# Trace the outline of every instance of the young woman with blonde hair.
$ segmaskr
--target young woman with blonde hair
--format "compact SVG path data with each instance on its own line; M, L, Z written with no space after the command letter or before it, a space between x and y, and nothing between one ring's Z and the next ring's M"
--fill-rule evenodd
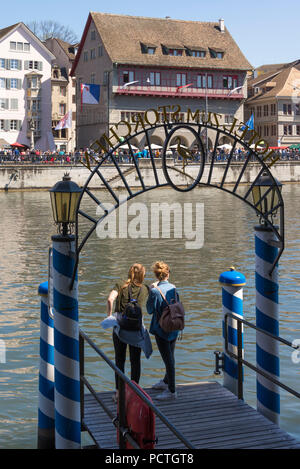
M178 335L178 331L174 331L167 333L162 330L159 324L159 320L161 316L163 309L167 306L167 302L170 303L177 298L179 298L175 285L169 283L170 268L164 261L158 261L153 264L152 269L156 277L157 281L152 284L147 303L147 312L152 315L150 331L155 337L156 342L163 361L165 365L166 371L164 378L154 385L152 389L162 390L163 392L154 397L159 400L169 400L176 399L177 395L175 385L175 355L174 357L176 339Z
M131 300L135 301L141 309L148 297L148 287L144 284L145 268L142 264L136 263L130 267L127 280L118 282L110 293L107 300L107 316L112 316L113 312L113 305L116 300L115 310L115 314L118 320L118 325L114 327L113 334L113 341L115 353L115 364L123 373L125 366L127 345L129 345L129 350L131 369L131 379L139 383L141 372L141 350L143 350L148 359L152 352L151 342L148 332L142 323L139 330L129 330L125 328L124 319L124 314L126 307ZM116 389L118 389L118 377L116 374Z

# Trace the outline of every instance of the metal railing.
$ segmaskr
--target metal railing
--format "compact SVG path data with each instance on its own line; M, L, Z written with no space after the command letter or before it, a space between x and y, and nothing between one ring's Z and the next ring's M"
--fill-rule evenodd
M195 449L195 446L187 439L176 428L168 419L140 390L92 341L80 328L79 335L80 363L80 391L81 413L81 424L84 429L84 388L86 387L101 406L111 420L113 425L118 429L119 449L126 449L126 441L135 449L141 449L138 444L131 435L128 426L127 428L125 391L125 383L135 392L137 396L151 408L155 414L169 429L187 448ZM92 348L114 371L118 377L118 388L119 392L118 405L118 415L114 415L99 396L84 375L84 344L85 340Z
M243 364L265 378L296 397L300 399L300 393L294 390L281 382L268 373L255 366L243 358L243 351L242 324L251 328L267 336L296 350L299 349L299 345L293 345L293 343L281 337L275 335L243 319L232 313L227 312L224 317L224 326L225 352L232 358L237 360L238 372L238 398L243 400ZM229 317L237 321L237 355L228 349L228 319Z

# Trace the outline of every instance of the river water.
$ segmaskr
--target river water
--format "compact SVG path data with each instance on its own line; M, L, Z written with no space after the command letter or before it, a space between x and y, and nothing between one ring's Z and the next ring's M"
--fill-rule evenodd
M142 262L147 268L146 281L152 282L151 264L160 258L171 265L171 281L177 285L187 313L187 320L182 341L178 342L176 350L176 374L178 383L206 380L223 380L214 375L214 350L222 350L221 326L222 310L219 274L233 265L246 276L247 284L244 289L244 313L246 319L255 322L254 247L254 225L258 222L255 213L240 200L219 190L200 188L184 194L168 189L156 189L136 198L135 202L145 202L150 214L151 204L159 202L188 203L195 209L197 203L204 203L204 243L200 249L186 249L186 238L172 238L145 239L101 239L95 234L89 239L82 252L79 268L79 303L80 325L109 357L113 359L111 332L102 330L99 325L104 316L107 295L117 279L125 277L129 266L134 262ZM37 429L40 303L37 293L38 285L47 279L47 258L51 234L55 232L50 211L50 200L48 192L13 192L0 194L2 240L0 250L0 338L6 345L6 362L0 364L0 448L35 448ZM280 262L280 334L289 340L300 339L300 219L300 185L285 185L283 189L286 219L286 248ZM86 376L99 391L113 389L113 373L92 351L86 349ZM282 390L281 395L281 427L300 440L300 402ZM292 361L292 350L285 346L280 346L281 368L281 380L299 391L300 364ZM143 359L141 385L147 387L162 377L162 363L153 340L154 351L150 360ZM251 406L256 406L255 373L245 369L245 399ZM247 327L245 334L245 358L255 364L255 334ZM84 229L88 229L88 221Z

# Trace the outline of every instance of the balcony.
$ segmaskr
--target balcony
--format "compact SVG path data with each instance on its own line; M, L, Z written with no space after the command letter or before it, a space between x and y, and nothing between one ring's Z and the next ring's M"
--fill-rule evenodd
M203 98L214 99L218 99L241 100L245 97L241 89L232 93L229 89L203 88L192 87L180 88L176 86L154 86L150 85L146 86L140 85L130 85L126 87L122 86L112 86L112 92L118 95L155 96L160 97L193 98Z

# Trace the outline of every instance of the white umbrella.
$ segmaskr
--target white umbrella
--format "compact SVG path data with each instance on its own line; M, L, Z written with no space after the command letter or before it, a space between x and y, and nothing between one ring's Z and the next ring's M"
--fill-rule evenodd
M221 149L225 149L230 150L232 149L232 145L228 144L224 144L217 147L217 148Z
M126 145L122 145L118 148L123 149L129 150L129 148L128 144L124 144ZM131 144L131 148L134 150L137 150L140 149L135 146Z
M158 149L162 149L162 146L152 143L151 144L151 148L155 150ZM145 146L145 149L149 149L149 146Z
M173 145L172 145L168 148L173 149L177 149L177 146L179 145L175 144ZM187 148L185 149L189 148L184 145L180 144L181 149L182 148Z
M252 149L256 148L254 147L257 145L253 144L249 147ZM258 149L262 149L265 147L259 146L256 147Z

